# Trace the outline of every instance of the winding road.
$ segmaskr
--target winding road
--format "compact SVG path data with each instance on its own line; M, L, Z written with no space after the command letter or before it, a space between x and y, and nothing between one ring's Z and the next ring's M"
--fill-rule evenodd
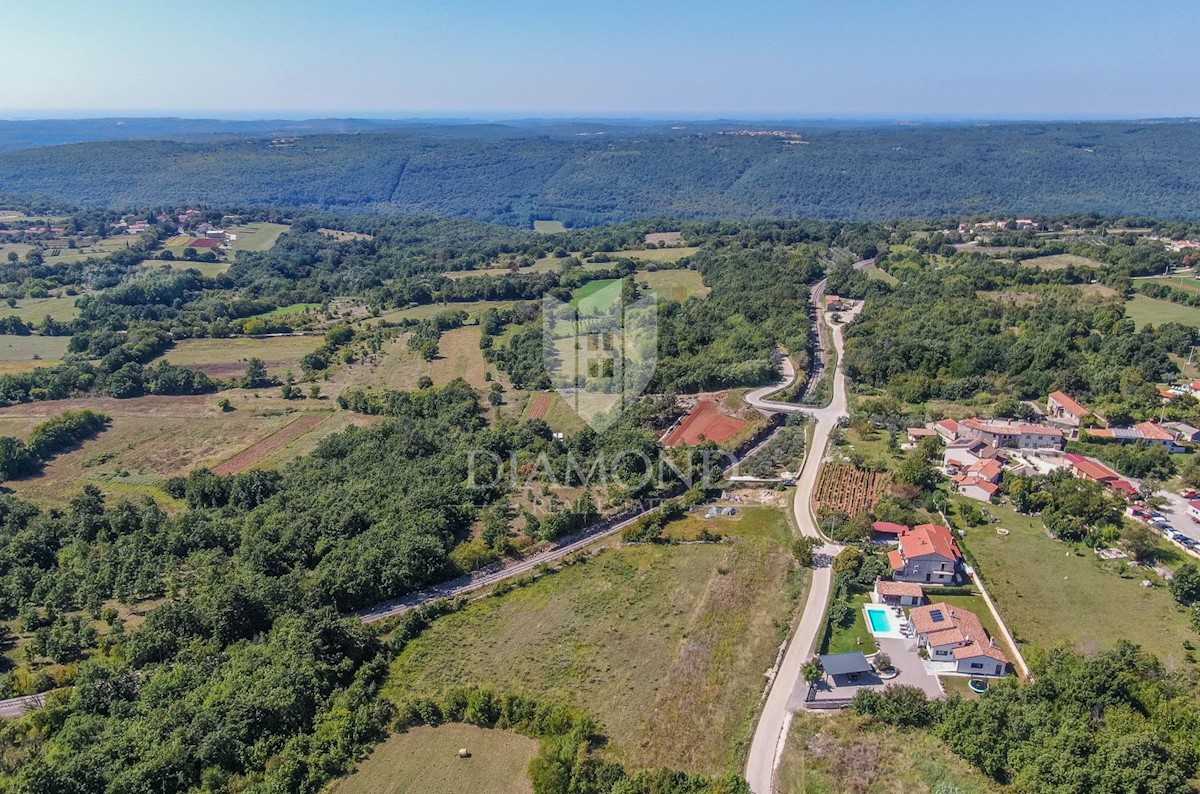
M748 393L745 400L760 410L807 414L814 422L815 428L801 470L797 477L793 505L796 525L802 535L818 539L823 544L814 554L816 560L808 593L800 621L786 647L783 658L774 675L753 736L747 759L745 776L754 794L773 794L775 773L782 754L791 720L790 700L798 685L803 686L802 673L805 663L812 657L822 626L832 587L832 559L844 548L826 540L820 532L810 503L832 432L841 418L848 416L846 376L844 370L842 326L832 327L826 324L827 334L822 334L822 341L829 337L837 354L837 365L833 374L832 399L826 407L812 408L767 400L765 396L790 384L795 378L794 367L786 360L783 383ZM825 284L823 280L813 292L814 303L819 305L823 300ZM859 309L842 313L843 323L853 319ZM824 323L824 315L818 307L818 324ZM857 264L859 268L869 266L871 259Z

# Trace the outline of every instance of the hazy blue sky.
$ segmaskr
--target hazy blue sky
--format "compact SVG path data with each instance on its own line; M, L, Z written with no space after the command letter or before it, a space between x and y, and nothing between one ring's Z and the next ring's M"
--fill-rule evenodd
M707 0L612 0L586 3L567 0L339 0L211 0L205 3L73 0L5 0L0 7L0 117L111 113L202 115L580 115L836 117L864 116L1021 117L1127 117L1200 115L1200 69L1196 41L1200 10L1197 0L1058 0L983 2L972 0L746 0L720 3Z

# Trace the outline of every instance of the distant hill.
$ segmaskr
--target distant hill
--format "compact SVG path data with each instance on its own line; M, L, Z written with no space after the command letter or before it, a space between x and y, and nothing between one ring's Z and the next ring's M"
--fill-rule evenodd
M1184 122L1139 122L831 127L818 125L797 135L748 135L748 126L727 125L741 134L721 134L719 122L684 130L662 127L562 122L555 126L473 125L414 127L405 131L310 135L273 141L259 133L235 140L98 142L0 152L0 191L90 204L134 206L187 202L227 205L277 205L361 212L435 213L526 226L537 217L584 225L643 216L878 218L986 213L1094 213L1190 218L1200 215L1200 124Z

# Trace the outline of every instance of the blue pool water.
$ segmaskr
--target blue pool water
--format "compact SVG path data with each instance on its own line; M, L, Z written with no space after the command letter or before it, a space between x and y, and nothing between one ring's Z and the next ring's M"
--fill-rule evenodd
M890 633L893 631L890 618L888 612L884 609L868 609L867 613L870 623L871 628L874 633Z

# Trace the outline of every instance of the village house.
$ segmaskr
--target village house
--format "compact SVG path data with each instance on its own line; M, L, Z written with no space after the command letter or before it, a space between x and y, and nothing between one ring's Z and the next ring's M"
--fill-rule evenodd
M943 464L947 469L962 470L986 460L1002 460L1004 456L1003 452L979 439L967 437L959 439L947 445L943 453Z
M958 422L952 419L942 419L932 424L932 429L936 432L948 443L959 439L959 427Z
M1174 432L1178 441L1185 443L1195 443L1200 442L1200 429L1189 424L1180 422L1166 422L1162 426Z
M908 442L914 445L919 444L924 438L933 437L939 437L939 434L933 429L921 427L914 427L907 430L908 438Z
M1200 500L1192 500L1188 502L1187 512L1189 516L1193 521L1200 522Z
M1080 403L1061 391L1055 391L1049 395L1047 403L1047 416L1050 421L1076 428L1080 427L1082 422L1091 412Z
M881 521L877 521L872 524L873 531L879 535L884 539L893 541L909 529L906 525L891 522Z
M990 502L998 496L1000 491L1000 486L983 479L965 474L961 474L952 478L955 488L961 494L976 501Z
M944 603L928 605L910 610L909 617L918 639L919 647L926 649L931 661L951 663L955 671L966 675L1002 676L1007 673L1009 661L984 628L977 615L973 612Z
M1131 427L1122 427L1090 430L1087 434L1095 438L1111 440L1121 443L1145 443L1163 446L1168 452L1179 453L1187 450L1180 444L1175 433L1166 427L1146 420Z
M1125 479L1117 472L1096 459L1072 453L1068 453L1063 456L1074 477L1095 481L1125 496L1136 496L1138 492L1131 482Z
M979 439L994 447L1006 447L1024 449L1061 449L1065 443L1064 433L1061 429L1049 426L994 419L987 420L975 419L967 419L959 423L960 434Z
M881 579L877 579L874 586L872 597L874 602L891 606L918 606L924 603L925 594L923 588L918 583L892 581Z
M966 579L965 562L962 553L948 528L934 524L926 524L915 527L899 536L899 548L890 552L888 558L892 568L894 580L899 581L947 585L958 584Z

